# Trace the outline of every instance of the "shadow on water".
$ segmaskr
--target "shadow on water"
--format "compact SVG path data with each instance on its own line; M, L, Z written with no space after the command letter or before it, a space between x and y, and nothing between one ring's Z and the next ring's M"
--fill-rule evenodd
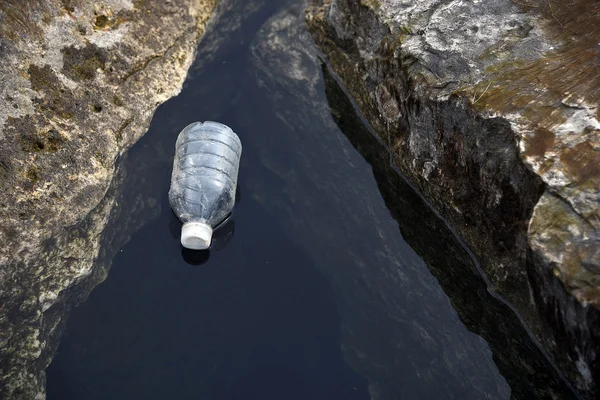
M385 149L365 130L345 95L326 71L322 72L302 21L302 2L232 0L205 36L181 94L159 107L148 132L120 162L124 175L118 209L110 222L103 244L106 263L112 264L109 277L71 315L56 357L47 371L48 399L329 399L425 399L568 398L568 392L509 309L490 296L466 254L445 227L390 167ZM196 120L219 120L233 127L244 144L236 206L232 217L216 230L212 249L204 252L184 251L178 243L181 225L170 210L167 198L175 139L181 128Z
M372 167L374 176L383 198L393 218L397 221L404 240L413 248L424 261L449 298L460 319L468 329L485 339L493 353L495 362L511 388L511 399L575 398L573 393L559 376L539 349L531 340L516 315L505 305L489 294L485 282L479 275L469 256L445 225L403 179L391 165L388 150L373 136L357 114L352 103L331 73L326 65L322 64L326 93L332 115L342 132Z

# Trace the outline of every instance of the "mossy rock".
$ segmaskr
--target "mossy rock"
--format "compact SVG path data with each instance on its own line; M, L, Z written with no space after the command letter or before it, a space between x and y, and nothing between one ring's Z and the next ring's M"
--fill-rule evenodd
M0 317L0 399L43 398L45 390L44 371L56 347L51 339L59 335L66 309L60 307L75 283L85 280L99 251L98 244L114 203L114 190L107 190L114 180L115 160L145 132L158 105L179 92L191 61L197 43L215 6L215 0L176 0L168 2L139 2L135 8L129 0L29 0L17 1L0 2L0 189L0 266L2 270L0 303L7 318Z

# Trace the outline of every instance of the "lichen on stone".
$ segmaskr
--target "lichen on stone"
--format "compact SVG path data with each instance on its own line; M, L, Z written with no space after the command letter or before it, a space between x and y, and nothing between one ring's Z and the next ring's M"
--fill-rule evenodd
M365 6L365 2L314 0L306 13L311 33L375 130L389 148L398 167L451 224L480 259L493 290L512 304L575 387L593 398L600 390L589 383L598 378L598 368L581 369L581 365L589 366L600 352L600 344L594 339L600 320L597 307L599 294L600 261L594 248L600 228L600 124L599 120L600 60L600 6L591 0L560 1L498 0L489 1L439 0L409 1L381 0L378 7ZM592 381L581 374L582 369L591 373ZM582 324L591 328L581 331Z
M144 133L157 106L179 91L193 57L195 46L215 6L214 0L181 0L148 3L137 9L130 0L18 0L0 2L0 112L0 241L3 245L0 251L0 303L10 319L0 318L0 342L11 343L0 348L0 398L42 398L44 391L43 370L53 355L48 331L41 326L60 326L65 310L53 307L75 283L88 274L98 251L98 243L115 199L105 199L115 171L115 160ZM66 234L76 226L87 238L81 240Z

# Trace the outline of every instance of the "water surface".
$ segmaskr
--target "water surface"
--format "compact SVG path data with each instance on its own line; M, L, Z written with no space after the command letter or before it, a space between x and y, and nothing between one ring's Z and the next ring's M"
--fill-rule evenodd
M302 21L303 2L281 1L234 1L199 45L199 54L181 94L158 108L148 133L132 148L122 162L125 172L122 201L109 229L125 229L128 216L136 214L136 226L128 243L112 242L108 233L102 246L117 250L108 276L71 315L55 359L48 369L48 399L401 399L498 399L544 397L550 394L571 395L508 308L489 295L468 253L387 162L387 153L371 135L320 60ZM169 209L167 195L176 136L183 127L196 120L216 120L233 127L243 142L237 203L232 219L219 230L211 252L182 252L178 236L181 225Z

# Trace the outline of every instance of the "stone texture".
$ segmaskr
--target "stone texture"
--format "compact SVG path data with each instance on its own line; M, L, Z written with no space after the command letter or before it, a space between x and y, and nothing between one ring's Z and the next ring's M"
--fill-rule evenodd
M598 377L598 311L589 307L598 303L599 233L600 126L598 120L598 33L599 5L583 0L567 3L548 0L540 2L500 0L489 1L443 0L316 0L308 9L307 20L313 36L375 130L391 151L396 165L452 226L477 256L492 289L516 309L561 371L584 396L594 397L597 392L594 382Z
M330 281L336 295L341 320L342 350L347 363L368 380L370 399L440 398L440 386L445 387L444 398L570 399L576 397L537 346L512 310L489 293L473 259L446 225L409 185L390 162L390 153L367 127L338 80L319 60L319 53L299 16L301 4L296 3L275 14L261 29L253 41L252 52L258 85L266 95L254 99L265 104L282 123L273 125L274 135L263 139L252 152L257 153L265 166L265 172L248 178L246 184L254 185L264 208L274 212L283 226L306 251L317 269ZM249 131L262 128L253 112L239 121ZM474 335L465 335L446 318L448 309L460 319L458 324ZM491 350L487 364L481 348ZM277 151L287 162L278 162ZM407 255L413 251L418 255L416 260ZM311 215L315 218L302 218L298 215Z
M65 301L64 294L80 283L93 286L89 278L95 261L101 250L99 244L117 198L119 179L115 179L115 163L122 153L145 132L158 105L178 93L194 55L195 48L215 5L213 0L176 0L165 2L106 0L95 2L82 0L24 1L11 0L0 4L0 131L0 263L0 398L44 398L44 371L50 361L63 320L64 309L56 304Z

